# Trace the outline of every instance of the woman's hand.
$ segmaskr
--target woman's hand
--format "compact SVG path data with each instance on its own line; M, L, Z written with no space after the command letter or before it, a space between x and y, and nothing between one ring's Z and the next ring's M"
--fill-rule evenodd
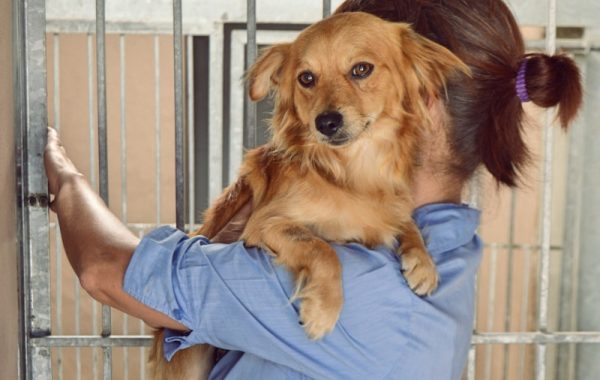
M48 180L48 192L56 198L60 189L65 182L72 178L81 176L81 174L72 162L67 155L56 130L52 127L48 127L47 132L47 143L44 154L44 160L45 168ZM52 203L51 206L54 210Z

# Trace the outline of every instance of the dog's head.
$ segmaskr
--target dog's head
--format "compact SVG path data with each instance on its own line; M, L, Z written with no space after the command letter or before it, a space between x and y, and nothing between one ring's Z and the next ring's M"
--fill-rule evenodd
M345 146L371 128L376 128L379 121L392 118L402 123L408 117L426 122L428 98L436 97L445 84L447 77L456 70L467 72L467 67L447 49L415 33L407 24L391 23L365 13L346 13L331 17L315 24L303 31L294 42L276 45L267 48L248 72L250 98L255 101L263 99L272 89L276 95L273 131L275 141L287 147L320 144L331 146Z

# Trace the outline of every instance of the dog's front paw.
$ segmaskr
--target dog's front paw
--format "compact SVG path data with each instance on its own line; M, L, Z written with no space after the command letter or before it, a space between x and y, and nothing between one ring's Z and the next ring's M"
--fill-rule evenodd
M408 283L410 288L418 295L422 296L431 294L437 287L439 280L438 274L434 262L427 252L418 248L413 248L401 254L402 272Z
M302 301L300 309L300 321L310 339L316 340L321 338L332 331L339 318L342 309L343 299L341 283L327 279L322 281L313 280L308 282L300 294Z

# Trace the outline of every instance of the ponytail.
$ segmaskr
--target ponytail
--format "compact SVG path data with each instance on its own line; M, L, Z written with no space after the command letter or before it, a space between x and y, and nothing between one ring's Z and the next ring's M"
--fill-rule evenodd
M574 61L566 55L561 55L549 56L542 54L531 54L526 56L527 62L526 87L531 101L538 106L546 108L558 106L558 118L563 128L567 128L569 124L575 117L582 103L582 89L580 72Z

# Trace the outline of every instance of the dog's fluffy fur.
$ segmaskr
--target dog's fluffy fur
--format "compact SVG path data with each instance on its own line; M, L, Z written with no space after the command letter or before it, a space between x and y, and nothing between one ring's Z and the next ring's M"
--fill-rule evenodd
M297 283L296 296L301 299L300 318L309 337L318 340L333 329L339 317L343 302L340 263L329 242L359 242L369 247L381 245L393 246L396 238L400 238L403 270L409 285L419 295L429 294L437 287L438 278L434 263L426 251L420 233L411 218L410 179L421 131L428 125L428 101L438 96L448 76L457 70L467 72L466 66L448 50L416 34L405 24L390 23L363 13L348 13L334 16L315 24L302 32L294 42L276 45L266 49L248 73L250 96L255 102L274 92L275 110L272 122L272 139L268 144L248 152L236 183L229 187L206 213L205 224L198 233L213 237L245 203L252 201L253 212L241 237L247 245L261 247L274 255L277 263L289 269ZM162 358L162 340L156 338L152 361L155 378L173 379L177 372L193 366L194 354L177 354L172 363L167 365ZM343 116L343 124L332 137L318 132L315 119L326 112L337 112ZM372 68L371 74L361 78L352 73L361 62ZM302 86L300 75L311 72L313 81L310 86ZM209 350L205 346L190 350Z

